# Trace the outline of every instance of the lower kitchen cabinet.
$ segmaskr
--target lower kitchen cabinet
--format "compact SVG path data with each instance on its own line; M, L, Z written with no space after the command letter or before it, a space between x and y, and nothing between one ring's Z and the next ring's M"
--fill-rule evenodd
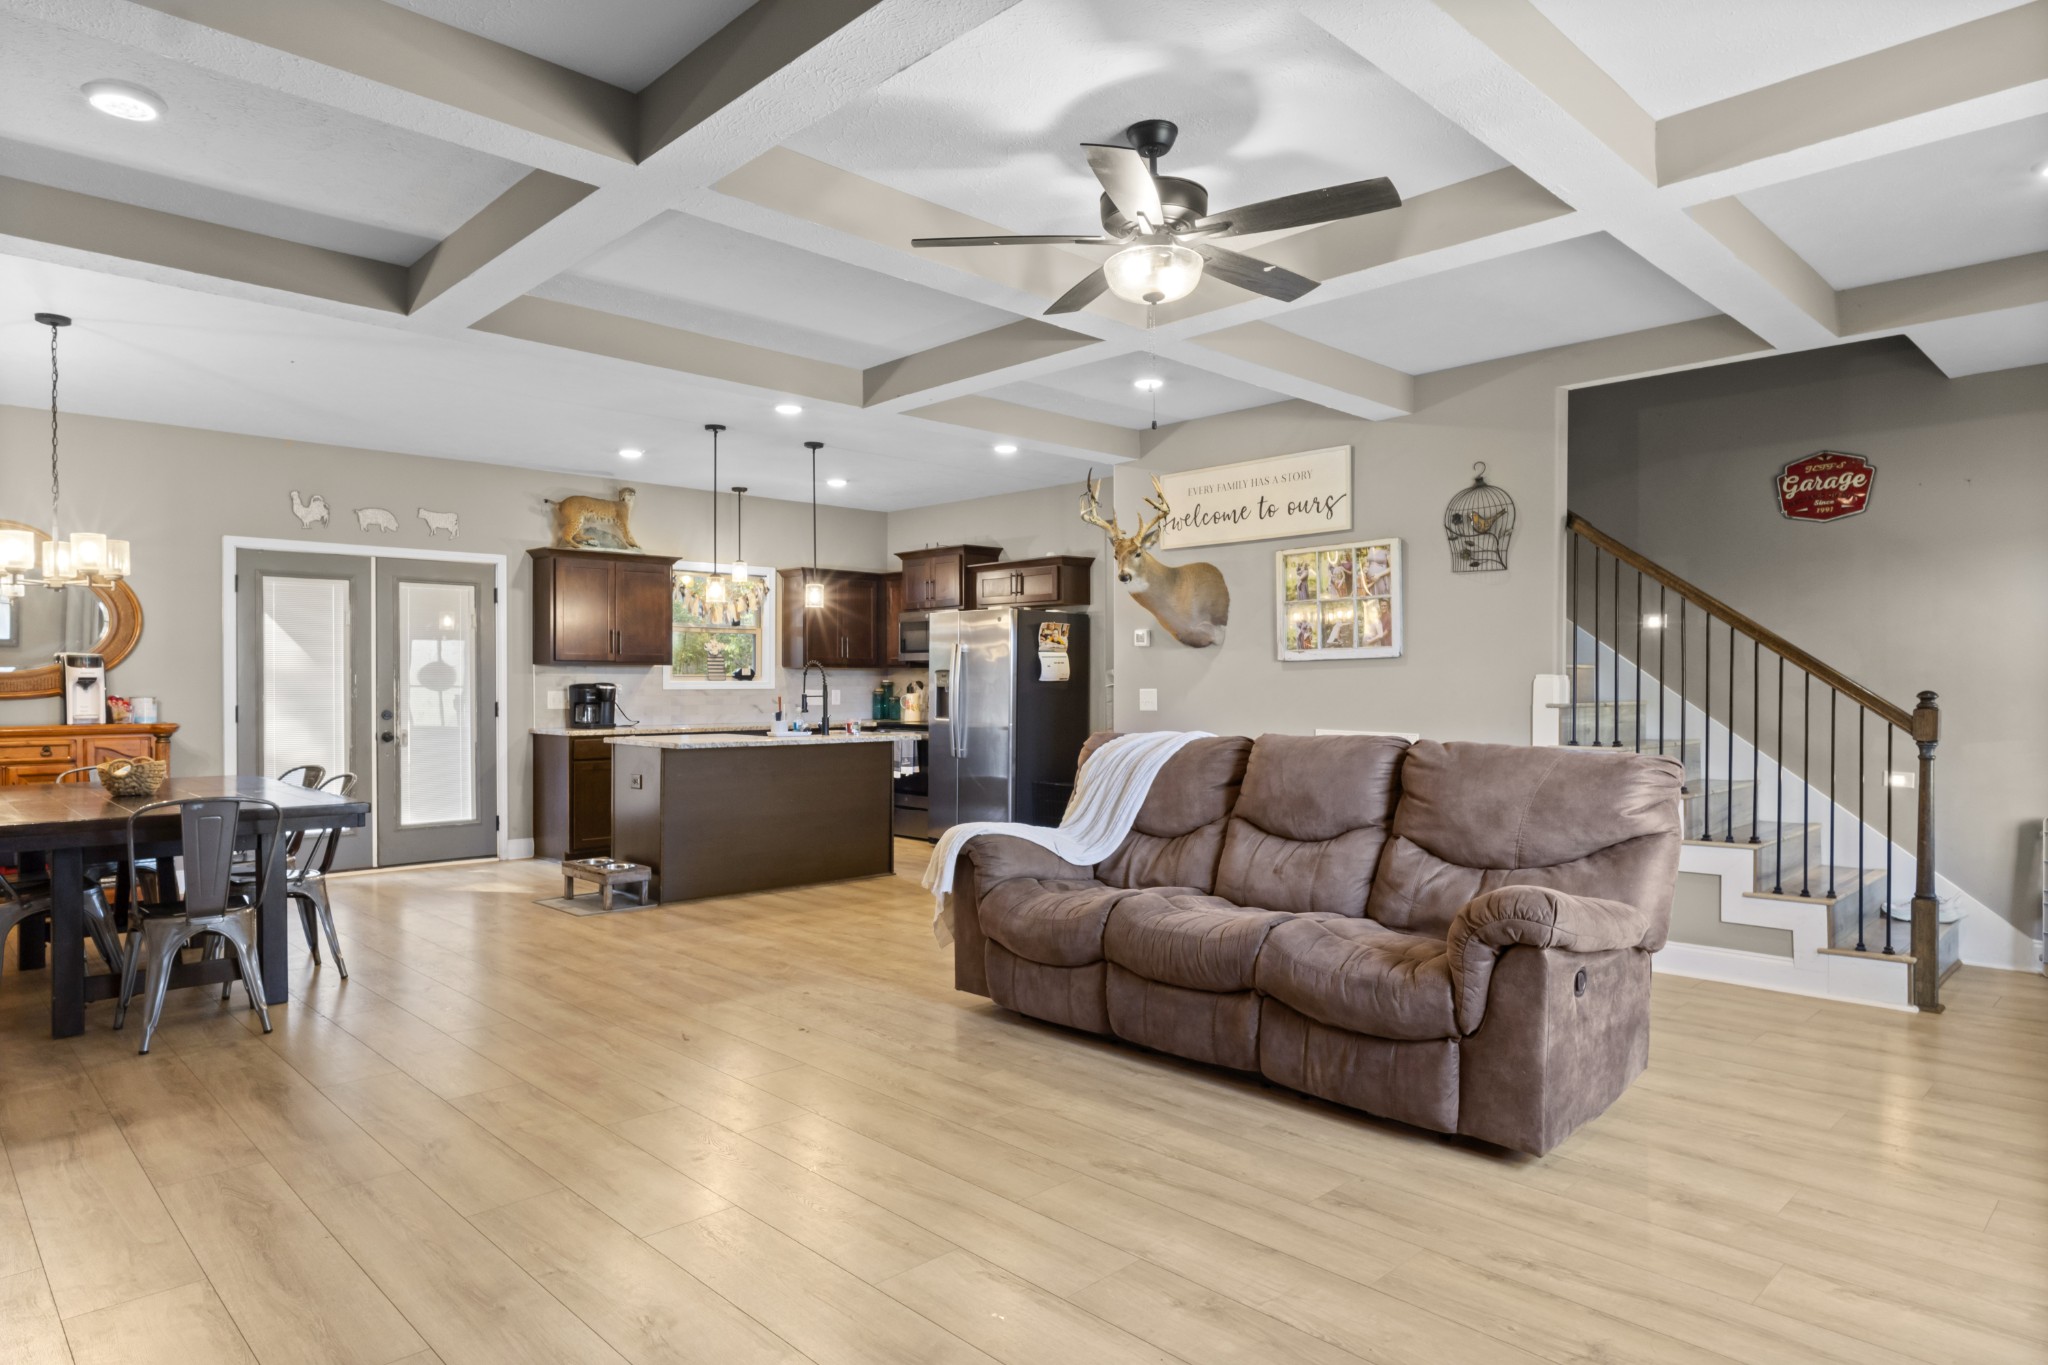
M533 739L533 825L536 856L545 858L592 857L609 853L611 840L612 748L603 737L536 734Z

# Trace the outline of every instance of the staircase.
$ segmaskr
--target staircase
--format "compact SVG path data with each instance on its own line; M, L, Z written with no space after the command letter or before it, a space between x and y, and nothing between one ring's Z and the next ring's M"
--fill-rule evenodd
M1940 923L1935 890L1932 765L1939 724L1932 692L1910 710L1895 705L1573 515L1567 519L1571 670L1556 704L1558 744L1664 753L1681 760L1685 773L1682 869L1720 877L1723 922L1786 930L1794 944L1789 959L1674 943L1658 963L1670 969L1900 1007L1939 1010L1939 984L1960 960L1960 926Z

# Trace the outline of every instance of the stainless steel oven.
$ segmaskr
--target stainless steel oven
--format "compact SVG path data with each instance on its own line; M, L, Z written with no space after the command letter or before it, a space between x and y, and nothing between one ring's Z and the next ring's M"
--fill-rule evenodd
M893 660L904 663L927 663L930 656L930 613L903 613L898 620L898 633Z

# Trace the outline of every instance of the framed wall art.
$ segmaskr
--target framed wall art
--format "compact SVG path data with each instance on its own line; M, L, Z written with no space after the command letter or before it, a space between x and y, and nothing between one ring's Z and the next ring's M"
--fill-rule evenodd
M1404 630L1402 541L1396 537L1282 550L1276 553L1276 617L1278 624L1277 657L1283 661L1390 658L1402 655Z

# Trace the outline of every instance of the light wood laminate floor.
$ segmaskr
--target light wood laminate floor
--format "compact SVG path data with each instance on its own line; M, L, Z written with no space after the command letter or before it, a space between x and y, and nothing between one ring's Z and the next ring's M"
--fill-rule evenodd
M1033 1023L951 990L949 955L930 939L927 902L908 876L606 917L576 918L533 904L560 891L557 874L538 863L456 867L342 879L333 896L353 979L313 967L294 933L293 1001L265 1038L242 1001L178 991L150 1058L95 1004L84 1038L49 1040L44 975L7 968L0 987L0 1356L25 1362L756 1362L1379 1362L1427 1365L1619 1362L2041 1365L2048 1330L2048 981L1971 969L1951 979L1946 1016L1922 1017L1658 977L1652 1068L1610 1112L1539 1161L1368 1120L1237 1077Z

